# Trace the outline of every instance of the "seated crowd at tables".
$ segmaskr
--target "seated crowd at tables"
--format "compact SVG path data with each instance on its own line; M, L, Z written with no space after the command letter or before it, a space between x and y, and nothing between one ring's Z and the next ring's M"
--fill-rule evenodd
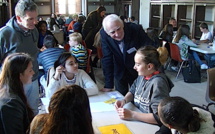
M174 18L170 20L171 24L166 25L159 36L155 30L149 28L146 33L142 27L132 16L131 22L124 22L117 14L112 14L105 16L106 9L102 6L91 12L86 19L86 23L79 15L75 23L70 16L70 22L65 22L63 17L52 14L49 24L42 20L39 21L37 26L38 30L34 26L38 8L34 2L30 0L19 0L15 8L16 16L10 19L4 28L1 28L0 39L2 52L0 53L2 64L0 76L0 133L5 134L27 133L36 134L59 133L82 134L93 134L92 119L88 97L98 95L99 91L104 92L109 92L115 89L125 97L121 100L117 100L114 105L119 118L123 120L134 120L151 124L161 127L155 134L171 134L171 129L175 129L177 133L190 133L194 132L211 133L215 132L213 116L210 112L200 108L193 107L189 102L182 98L178 97L170 97L170 93L174 85L165 73L163 69L164 62L160 59L166 59L169 57L162 57L161 52L157 49L160 45L158 38L166 41L175 43L179 46L182 59L194 58L201 65L201 69L207 69L208 65L201 60L197 52L188 51L188 46L193 47L197 47L197 41L190 39L189 26L185 25L180 25L174 37L175 22ZM102 68L104 76L104 88L98 89L95 81L86 73L87 49L92 49L95 54L96 50L93 46L95 35L100 32L100 40L103 57L102 58ZM67 50L58 47L58 42L51 32L47 28L54 30L53 26L60 29L65 26L69 26L73 22L74 24L83 25L81 32L75 31L68 35L68 43L70 48ZM36 87L39 81L40 85L45 91L45 95L50 101L48 108L49 113L42 114L38 114L38 109L34 108L38 106L39 95L35 93L32 98L31 89L40 90ZM207 25L201 23L200 28L203 33L200 42L209 43L213 38L208 29ZM131 102L140 110L139 112L124 108L124 104ZM38 64L43 67L43 71L39 74L38 69ZM213 55L205 55L205 57L213 59ZM84 47L83 41L87 43ZM42 77L35 79L38 75ZM24 10L23 7L29 7ZM32 48L28 48L31 44Z

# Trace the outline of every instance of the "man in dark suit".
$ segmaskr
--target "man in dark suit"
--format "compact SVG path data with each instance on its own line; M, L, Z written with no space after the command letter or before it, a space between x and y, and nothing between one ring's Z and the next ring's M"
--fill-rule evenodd
M137 77L137 73L133 68L134 64L134 56L137 50L138 49L143 46L148 45L152 45L152 42L148 37L141 26L131 23L123 23L123 21L117 15L113 14L111 14L104 18L103 23L103 28L100 33L101 34L102 44L102 48L103 56L102 61L103 71L105 78L105 85L102 91L111 91L115 84L115 89L124 95L128 92L129 86L131 86L133 82Z

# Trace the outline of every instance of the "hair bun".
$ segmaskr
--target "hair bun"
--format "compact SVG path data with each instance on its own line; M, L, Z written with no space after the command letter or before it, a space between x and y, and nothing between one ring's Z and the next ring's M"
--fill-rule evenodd
M166 62L169 56L169 55L168 51L166 47L158 47L157 50L159 54L159 59L162 65L164 65Z

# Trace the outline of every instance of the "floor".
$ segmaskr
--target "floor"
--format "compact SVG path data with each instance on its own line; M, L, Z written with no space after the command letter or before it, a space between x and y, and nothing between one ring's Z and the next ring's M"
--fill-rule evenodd
M207 84L206 72L204 71L202 71L202 78L201 83L186 83L183 81L183 77L182 74L180 74L178 79L177 80L175 79L176 73L175 71L165 70L166 75L173 81L174 85L170 94L172 96L180 96L186 99L191 103L196 104L201 106L203 105L207 105L207 103L205 99L206 90ZM94 68L95 77L96 77L97 84L100 90L104 85L104 77L101 68ZM215 114L215 108L214 106L210 106L210 111Z

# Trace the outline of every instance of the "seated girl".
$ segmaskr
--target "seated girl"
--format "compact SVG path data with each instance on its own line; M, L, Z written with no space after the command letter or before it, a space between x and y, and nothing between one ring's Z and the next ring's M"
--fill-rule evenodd
M172 42L173 36L173 28L172 24L166 24L160 34L159 37L160 38L165 41L170 42Z
M180 97L170 97L163 99L160 103L158 107L158 114L162 123L167 127L171 129L175 129L179 131L173 134L182 134L180 133L187 134L212 134L215 132L214 123L211 113L201 108L197 107L192 107L190 103L186 100Z
M44 45L43 42L46 35L52 35L54 37L56 45L57 43L58 45L58 42L54 36L51 31L47 30L47 22L45 21L39 21L38 25L37 26L39 34L38 47L39 48L41 49L43 46Z
M60 89L56 92L54 94L51 98L49 106L49 112L50 113L37 115L33 120L30 127L30 134L94 134L92 124L92 118L90 109L89 100L85 90L79 86L77 85L69 85L71 86L66 86Z
M197 53L193 51L190 50L188 53L188 47L197 47L197 46L190 38L190 27L187 25L181 25L178 30L177 33L177 34L173 40L173 43L177 44L179 46L180 52L180 53L182 60L187 60L193 57L198 63L201 67L201 69L206 69L209 67L206 64L201 61Z
M130 88L130 90L125 96L123 100L120 100L116 101L115 106L119 116L121 119L130 120L136 120L141 121L152 124L157 124L161 125L161 121L160 123L157 113L157 110L159 102L164 98L168 97L172 87L174 86L170 79L163 73L162 73L158 71L161 65L160 60L159 54L155 48L151 46L146 46L144 47L139 49L136 53L134 58L135 62L134 68L138 73L138 77L134 82ZM122 107L125 105L125 104L134 101L134 105L138 108L139 108L141 112L139 112L133 111Z
M48 75L52 77L50 77L48 81L47 79L48 85L46 91L45 90L46 96L47 98L51 98L51 97L57 90L58 89L63 87L67 85L73 85L75 84L80 86L85 89L88 95L89 96L98 94L98 88L97 86L87 73L84 70L78 69L78 64L76 58L69 52L65 52L67 53L62 53L58 59L54 64L54 73Z
M27 133L27 130L34 115L32 109L29 105L29 103L25 95L24 86L32 82L32 78L34 74L32 62L32 58L27 54L21 53L14 53L6 57L3 64L0 75L0 133L3 134L23 134Z

